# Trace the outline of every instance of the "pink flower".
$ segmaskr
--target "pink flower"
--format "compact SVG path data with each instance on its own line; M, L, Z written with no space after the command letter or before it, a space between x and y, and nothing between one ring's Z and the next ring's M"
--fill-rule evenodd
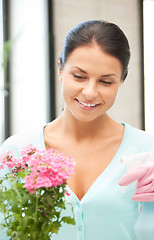
M6 154L2 154L0 157L0 161L1 165L0 164L0 169L3 169L5 165L8 166L9 169L11 169L16 165L17 159L15 158L13 158L12 152L8 151Z
M42 177L38 177L36 180L36 184L35 182L34 187L35 189L43 187L48 188L52 186L52 183L50 179L46 176Z
M67 196L68 196L72 195L67 191L65 192Z
M75 161L70 157L66 156L62 153L60 153L57 151L53 149L45 150L39 150L35 147L31 145L29 145L21 150L21 158L19 159L14 158L11 152L9 152L6 154L1 156L0 160L1 166L0 164L0 168L3 168L6 164L10 170L11 168L16 178L19 171L26 169L28 170L28 175L26 175L25 179L25 183L23 187L28 189L30 193L34 193L35 190L43 187L48 188L53 186L54 187L61 185L67 181L67 180L74 171Z

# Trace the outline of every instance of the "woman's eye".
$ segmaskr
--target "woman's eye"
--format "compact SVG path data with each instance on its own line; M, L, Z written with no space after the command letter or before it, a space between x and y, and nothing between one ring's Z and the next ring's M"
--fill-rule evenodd
M108 81L102 80L99 81L107 85L111 85L113 83Z
M84 79L86 78L80 75L73 74L73 77L79 79Z

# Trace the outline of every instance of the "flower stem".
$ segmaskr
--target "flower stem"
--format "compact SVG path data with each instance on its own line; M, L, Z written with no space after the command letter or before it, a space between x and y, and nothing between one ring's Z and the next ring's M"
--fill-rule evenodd
M13 187L15 191L19 197L20 207L20 216L21 216L19 220L20 222L20 227L21 229L21 224L22 210L22 198L20 192L18 190L16 183L16 181L12 181L14 182ZM14 179L13 178L13 180L14 180Z
M36 193L36 202L35 215L35 222L37 222L38 206L38 201L40 197L40 191L39 189Z

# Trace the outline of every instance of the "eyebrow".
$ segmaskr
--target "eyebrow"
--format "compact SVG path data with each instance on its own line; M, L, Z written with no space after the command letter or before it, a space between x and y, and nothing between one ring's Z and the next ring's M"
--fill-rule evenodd
M85 74L89 74L87 72L79 67L75 66L72 67L79 69L78 70ZM117 76L114 74L103 74L105 75L101 75L100 77L104 77Z
M78 70L85 74L89 74L88 73L79 67L75 66L72 67L79 69Z
M108 74L104 75L99 76L101 77L105 77L116 76L115 74Z

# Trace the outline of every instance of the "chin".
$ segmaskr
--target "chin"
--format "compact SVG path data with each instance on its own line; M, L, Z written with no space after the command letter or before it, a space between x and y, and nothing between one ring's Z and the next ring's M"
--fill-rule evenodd
M100 116L96 117L88 116L89 115L85 116L77 116L74 114L73 113L74 118L78 121L84 123L89 123L95 121L99 118L100 118Z

